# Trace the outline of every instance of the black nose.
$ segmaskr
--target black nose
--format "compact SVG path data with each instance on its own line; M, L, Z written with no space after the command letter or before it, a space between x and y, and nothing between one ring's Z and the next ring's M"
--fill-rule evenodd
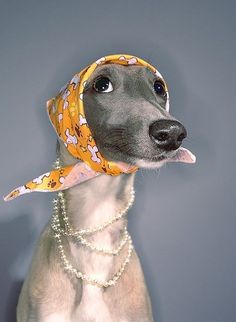
M180 122L174 120L170 120L162 119L157 121L156 121L150 125L149 130L149 136L150 136L152 140L154 140L158 147L167 151L174 150L175 150L180 147L181 144L183 140L187 135L187 132L185 128Z

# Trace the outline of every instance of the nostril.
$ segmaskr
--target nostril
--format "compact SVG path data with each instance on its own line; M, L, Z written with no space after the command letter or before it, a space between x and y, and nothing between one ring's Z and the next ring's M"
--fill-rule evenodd
M185 133L182 133L178 136L177 141L178 142L182 142L185 137L186 137Z
M165 131L161 131L157 133L154 138L157 140L162 142L168 140L169 136L168 133L164 132Z

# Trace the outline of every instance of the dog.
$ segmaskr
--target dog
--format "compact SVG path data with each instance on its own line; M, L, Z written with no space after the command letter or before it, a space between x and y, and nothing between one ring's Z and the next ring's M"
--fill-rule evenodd
M168 97L163 83L160 78L144 66L126 66L114 64L105 64L98 67L90 77L86 84L83 97L86 118L96 142L98 149L107 160L133 165L144 168L160 168L165 162L178 159L180 154L180 147L187 134L185 127L169 113L167 101ZM153 322L152 307L144 276L138 256L134 248L127 266L116 284L110 287L99 287L67 274L62 267L50 221L41 234L35 251L29 271L22 288L17 307L17 322L91 322ZM118 176L109 176L104 173L92 179L66 190L64 194L67 207L67 215L73 227L91 227L99 225L114 216L117 210L127 206L134 183L135 173L123 173ZM105 279L114 274L121 265L127 253L129 244L125 244L118 256L106 256L89 251L84 246L64 237L62 241L65 252L78 269L88 275L93 274ZM104 245L108 248L112 249L118 246L127 223L127 217L122 217L111 225L89 237L89 241L97 245ZM66 146L58 140L58 154L63 165L75 164L77 160L67 151ZM96 159L96 151L91 151L94 155Z

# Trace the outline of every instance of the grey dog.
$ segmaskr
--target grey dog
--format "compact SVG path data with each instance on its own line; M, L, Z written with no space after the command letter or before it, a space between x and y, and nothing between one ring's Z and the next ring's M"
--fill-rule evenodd
M165 107L167 97L161 82L149 69L143 66L125 66L114 64L106 64L98 67L88 80L84 94L84 105L86 118L99 150L107 160L116 161L147 168L160 168L165 161L174 157L187 133L183 125L168 113ZM85 283L79 279L71 277L63 270L52 234L49 222L41 234L32 262L21 292L17 308L17 322L24 322L34 321L41 322L126 322L130 321L141 322L153 322L151 303L139 259L135 250L132 254L129 265L115 286L104 288ZM65 195L69 220L74 228L97 226L114 216L117 210L125 207L129 199L129 193L134 184L135 173L125 174L117 176L102 174L93 179L78 185L65 191ZM63 239L64 247L67 254L79 270L89 274L93 273L102 276L112 276L120 266L127 251L126 245L122 250L121 256L105 257L95 253L87 252L81 247L66 239ZM106 245L108 249L117 247L122 236L122 232L128 220L123 217L92 237L91 241L99 245ZM65 166L79 161L71 156L63 144L58 142L60 158Z

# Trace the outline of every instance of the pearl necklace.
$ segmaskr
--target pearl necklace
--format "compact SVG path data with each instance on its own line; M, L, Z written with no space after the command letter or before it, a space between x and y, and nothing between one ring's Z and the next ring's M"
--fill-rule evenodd
M134 195L135 193L132 186L131 192L131 196L129 201L126 207L115 216L101 225L88 229L83 229L76 231L73 230L69 223L68 218L66 214L66 207L64 195L62 191L58 192L58 198L53 200L53 214L51 224L51 226L54 232L54 237L57 243L60 256L65 270L86 282L92 284L96 285L100 287L106 287L110 286L115 285L118 279L120 278L129 262L132 253L133 247L132 241L130 235L128 234L127 227L125 227L124 232L124 237L121 241L117 249L113 250L107 249L103 247L97 247L93 245L83 238L83 235L90 235L94 233L98 232L102 230L124 216L133 203L134 201ZM79 271L71 265L66 257L62 241L61 236L74 237L83 245L90 248L93 251L100 252L106 255L117 255L128 241L128 253L119 270L114 274L112 278L107 281L102 281L93 277L86 275ZM59 216L60 208L62 212L62 218L64 222L65 228L60 227L60 223ZM55 168L60 168L61 165L59 157L55 163Z
M130 237L127 230L127 227L124 228L124 236L121 241L117 249L113 250L110 250L103 247L98 247L93 245L80 235L78 231L76 232L76 236L74 232L73 234L73 229L71 228L69 223L68 218L66 215L65 204L65 200L60 193L60 197L58 199L54 199L53 202L54 206L53 207L53 213L51 222L51 226L53 230L63 236L74 237L83 245L89 248L94 251L99 252L110 255L117 255L129 239ZM66 230L60 227L60 222L58 213L59 207L61 207L62 211L62 218L65 224ZM100 225L97 230L98 231L102 230ZM59 200L61 204L62 205L59 205Z

